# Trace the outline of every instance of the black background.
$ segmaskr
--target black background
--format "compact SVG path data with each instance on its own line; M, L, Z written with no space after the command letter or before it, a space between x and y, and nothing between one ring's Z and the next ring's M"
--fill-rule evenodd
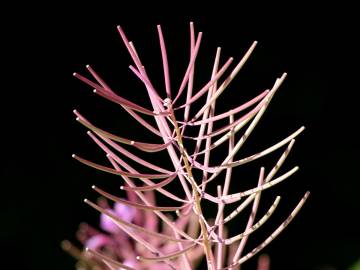
M86 74L85 65L91 63L123 95L142 104L145 93L127 68L131 62L116 30L116 25L121 24L134 42L155 79L161 76L161 64L155 25L162 24L172 64L173 85L178 85L186 65L188 54L188 22L194 20L196 29L204 32L198 69L199 86L207 79L216 47L221 45L225 57L233 56L238 60L254 39L260 42L251 59L234 83L229 101L219 106L219 110L229 108L271 85L274 79L285 71L289 73L288 79L274 100L249 146L251 153L283 137L303 124L307 128L297 141L288 166L298 164L302 170L293 178L276 190L282 195L282 207L274 218L274 226L280 223L306 190L312 191L310 199L291 225L264 251L271 255L273 269L345 269L360 257L359 205L358 194L360 186L357 170L359 145L357 84L352 82L356 77L355 39L358 32L350 7L324 5L318 8L309 4L264 6L260 3L251 7L221 1L216 4L206 3L199 5L183 2L164 4L119 3L115 5L34 4L27 6L21 5L3 10L9 17L2 22L3 58L1 109L2 134L1 197L2 205L0 238L4 265L10 263L12 269L73 269L74 261L60 249L61 239L73 239L79 222L86 221L96 225L98 215L82 203L84 197L96 198L90 188L91 184L117 187L113 178L84 167L70 158L73 152L96 158L100 153L88 139L83 128L74 120L72 109L76 108L102 125L111 127L119 134L143 138L142 129L132 126L130 118L115 106L92 94L91 90L71 77L74 70ZM248 243L254 247L266 234L259 233L258 237ZM244 264L244 269L254 269L254 262Z

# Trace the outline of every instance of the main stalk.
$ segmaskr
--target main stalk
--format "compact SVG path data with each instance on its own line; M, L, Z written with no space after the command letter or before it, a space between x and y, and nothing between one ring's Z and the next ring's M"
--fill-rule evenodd
M201 195L198 190L197 185L193 176L192 172L192 168L185 152L186 152L183 143L181 132L178 126L174 111L173 110L170 104L169 108L171 120L173 121L174 126L176 133L176 137L179 147L181 155L183 159L186 171L191 184L194 198L194 203L195 209L197 214L203 238L203 242L204 250L206 257L208 268L210 270L214 270L214 261L213 257L207 229L204 221L202 217L204 217L201 206Z

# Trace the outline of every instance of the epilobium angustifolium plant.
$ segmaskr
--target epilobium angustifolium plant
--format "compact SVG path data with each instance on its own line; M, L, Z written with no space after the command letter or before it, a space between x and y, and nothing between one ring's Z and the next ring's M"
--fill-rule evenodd
M74 76L93 88L95 93L119 105L150 134L157 137L157 142L140 141L115 135L100 128L75 110L76 120L89 129L88 135L103 151L109 163L104 165L95 163L74 154L75 159L93 168L121 177L123 181L121 189L127 193L127 198L118 197L98 187L92 188L102 196L97 203L85 199L85 203L100 212L100 231L86 224L81 224L77 237L84 245L86 251L81 251L67 241L63 241L63 247L79 259L79 269L154 269L158 270L173 269L194 270L204 256L208 269L239 269L241 265L260 251L279 235L299 211L309 196L307 192L283 223L255 248L249 252L244 252L248 237L263 225L270 217L281 200L278 195L262 217L256 216L262 192L285 180L297 171L297 166L281 175L277 173L287 157L295 142L294 138L302 132L303 126L282 140L271 146L247 157L236 159L236 155L242 148L263 115L274 95L285 79L286 73L276 80L270 89L262 92L247 102L226 112L215 112L216 103L249 58L257 43L253 43L240 61L229 72L233 57L220 66L221 48L217 49L209 81L199 89L194 89L194 69L202 38L202 33L195 34L194 27L190 22L190 55L187 68L180 85L174 86L170 80L168 60L164 39L160 25L157 26L164 77L164 91L160 91L161 85L154 85L149 77L133 43L129 40L119 25L118 31L134 63L129 68L144 85L153 108L148 108L122 97L108 85L92 67L86 66L92 78L88 78L74 72ZM233 169L258 159L280 148L286 148L271 169L259 168L257 187L232 194L230 187ZM229 235L226 225L247 207L251 208L251 214L244 222L245 230L235 235ZM173 167L167 167L148 161L140 152L154 153L166 152ZM219 147L227 148L227 153L220 163L214 165L212 154ZM207 217L203 210L209 204L214 204L218 210L215 216ZM259 269L269 269L268 257L264 256L259 259ZM160 205L155 201L158 196L166 198L166 206ZM236 207L226 215L224 209L230 205ZM218 128L220 120L227 120L226 124ZM208 188L216 182L215 193ZM181 191L170 189L175 183ZM136 170L133 164L142 167L144 171ZM202 100L206 101L196 107L192 105ZM187 130L196 131L196 135L189 134ZM185 101L179 105L182 95ZM223 171L225 175L223 180L220 176Z

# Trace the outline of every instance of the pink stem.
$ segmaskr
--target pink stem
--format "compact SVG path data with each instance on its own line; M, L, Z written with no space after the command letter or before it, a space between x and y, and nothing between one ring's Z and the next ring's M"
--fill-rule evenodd
M160 24L157 27L160 45L162 57L163 67L165 84L166 92L168 98L171 98L170 78L169 72L169 68L167 55L165 43Z

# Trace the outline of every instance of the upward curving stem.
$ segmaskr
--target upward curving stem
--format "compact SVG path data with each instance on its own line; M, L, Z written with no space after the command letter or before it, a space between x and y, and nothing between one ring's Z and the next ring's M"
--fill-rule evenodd
M203 243L204 251L206 256L207 264L209 270L215 270L215 263L213 254L211 249L211 245L209 239L208 231L206 225L204 221L203 216L201 205L201 193L199 192L199 188L196 183L192 173L192 167L188 159L183 143L181 132L176 119L174 111L170 102L169 106L170 118L172 119L176 133L176 140L179 146L179 149L184 162L185 168L191 183L193 193L194 201L194 205L200 226L203 238Z

